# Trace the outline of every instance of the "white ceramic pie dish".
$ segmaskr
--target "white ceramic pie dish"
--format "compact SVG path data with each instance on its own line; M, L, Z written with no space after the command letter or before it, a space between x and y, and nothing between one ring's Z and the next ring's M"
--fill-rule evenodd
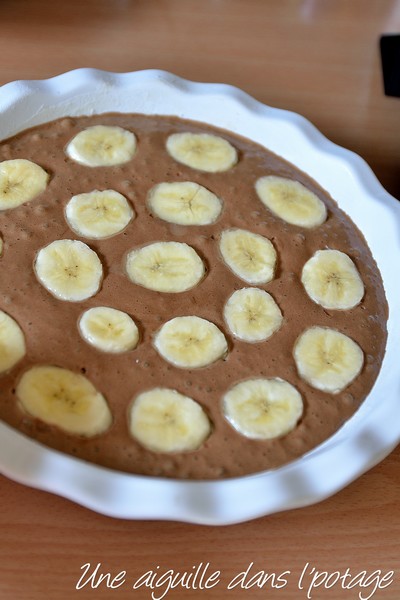
M226 85L193 83L162 71L153 70L124 74L116 74L88 69L79 69L48 80L14 82L0 88L0 139L6 138L24 129L59 117L107 112L133 112L174 115L204 122L233 131L260 143L306 172L328 191L364 234L381 272L390 309L387 349L380 374L370 394L359 410L335 435L310 453L286 466L254 475L220 481L182 481L125 474L89 464L45 447L0 422L0 472L16 481L58 494L106 515L132 519L165 519L216 525L235 523L280 511L311 504L335 493L383 459L400 442L400 366L398 362L398 342L400 338L400 283L394 267L400 260L400 204L384 190L365 162L357 155L330 142L308 121L296 114L263 105L236 88Z

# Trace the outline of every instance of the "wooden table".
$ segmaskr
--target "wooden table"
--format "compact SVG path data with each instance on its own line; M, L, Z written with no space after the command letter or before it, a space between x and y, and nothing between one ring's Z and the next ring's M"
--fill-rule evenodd
M330 139L353 150L365 158L388 191L400 198L400 99L384 97L377 40L382 33L400 32L400 0L281 0L276 2L259 0L72 0L62 3L46 0L2 0L0 8L0 84L17 79L46 78L77 67L88 66L122 72L147 68L162 68L192 80L225 82L237 85L267 104L299 112L311 120ZM263 518L249 523L220 528L203 527L169 522L126 522L100 516L61 498L25 487L0 477L0 599L23 600L86 598L151 598L150 588L131 589L131 582L150 569L181 571L209 562L209 572L221 570L221 582L210 590L177 589L169 592L165 598L241 598L307 599L308 574L303 591L298 588L298 579L304 566L331 573L349 568L353 576L362 571L395 571L393 583L375 592L373 599L397 600L400 596L400 450L399 446L387 459L337 495L315 506ZM260 571L286 575L288 583L279 590L270 587L226 590L226 583L253 563L249 576ZM126 583L112 590L103 583L95 590L88 584L79 591L75 589L85 563L101 564L101 571L116 574L127 570ZM320 588L311 595L313 599L355 600L361 590L367 598L374 587L343 589L339 583L329 590Z

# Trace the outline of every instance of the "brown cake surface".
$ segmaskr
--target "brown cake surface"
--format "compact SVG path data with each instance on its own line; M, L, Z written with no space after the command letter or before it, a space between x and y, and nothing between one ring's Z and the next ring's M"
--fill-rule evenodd
M387 305L379 272L363 235L326 192L305 174L261 146L226 131L173 117L120 114L109 114L86 117L66 118L39 126L0 143L0 161L22 158L35 162L51 174L47 189L34 200L0 214L0 230L4 243L0 264L0 308L15 319L25 334L27 349L25 357L8 373L1 375L0 419L45 445L89 461L118 470L141 474L194 479L211 479L238 476L277 467L302 455L328 438L355 412L369 392L379 372L386 341ZM223 263L218 244L222 230L239 227L265 236L273 243L279 259L273 280L258 287L270 293L283 313L283 325L267 341L249 344L232 337L222 315L224 306L231 293L247 286ZM39 364L55 365L84 373L106 398L113 414L113 424L106 433L90 439L70 435L22 412L14 392L18 381L27 368ZM197 451L167 454L148 451L130 436L127 421L128 407L139 392L156 387L173 388L201 403L212 423L212 433ZM281 378L294 385L304 398L304 413L295 430L274 440L250 440L235 431L221 413L222 396L237 382L254 377ZM364 352L363 371L341 393L331 394L314 389L298 375L292 352L298 336L311 325L334 328L356 341ZM82 302L65 302L55 298L38 282L33 267L38 250L56 239L81 239L97 252L103 264L104 278L99 293ZM191 245L207 265L206 276L192 289L177 294L156 292L131 283L125 272L125 255L132 249L154 241L179 241ZM189 370L171 366L156 351L153 344L154 333L170 318L193 314L215 323L228 338L228 355L207 367ZM361 302L350 310L328 310L310 300L301 282L301 270L308 259L319 249L337 249L350 256L364 281L365 293ZM73 233L64 217L65 206L72 196L94 190L114 189L124 195L132 205L137 217L119 234L104 240L88 240ZM167 223L151 214L146 203L147 193L157 182L194 181L215 193L224 202L221 216L212 225L182 226ZM272 174L300 181L323 201L329 213L326 222L309 230L287 223L272 214L261 202L254 188L257 178ZM138 147L132 160L119 166L90 168L74 162L65 153L66 144L82 129L96 124L116 125L135 133ZM83 340L76 325L84 310L97 306L110 306L129 313L138 325L141 339L134 350L118 355L98 351ZM238 164L223 173L205 173L176 162L164 148L169 134L186 131L215 133L227 140L238 150Z

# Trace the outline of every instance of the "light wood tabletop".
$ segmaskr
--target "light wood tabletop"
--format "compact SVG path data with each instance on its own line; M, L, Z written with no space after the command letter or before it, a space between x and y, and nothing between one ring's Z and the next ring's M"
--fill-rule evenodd
M400 32L400 0L246 0L72 0L62 3L46 0L2 0L0 8L0 85L18 79L42 79L82 66L121 72L150 68L164 69L191 80L234 84L266 104L300 113L317 126L329 139L360 154L369 164L385 188L400 199L400 98L384 96L378 42L381 34ZM216 528L169 522L139 522L113 519L95 513L49 493L31 489L0 476L0 599L23 600L86 598L152 598L191 598L270 598L286 600L356 600L361 597L388 600L400 599L400 450L399 446L381 463L334 496L314 506L269 516L244 524ZM149 570L182 572L195 567L210 574L220 570L220 583L209 589L177 588L166 592L166 587L132 589L132 582ZM112 575L94 590L90 583L76 590L85 563ZM253 578L253 587L226 589L233 577L248 569L246 581L261 571L276 575L259 588L260 577ZM329 590L323 585L307 593L315 571L345 574ZM126 570L125 582L117 575ZM364 579L355 577L365 571ZM303 569L302 589L299 581Z

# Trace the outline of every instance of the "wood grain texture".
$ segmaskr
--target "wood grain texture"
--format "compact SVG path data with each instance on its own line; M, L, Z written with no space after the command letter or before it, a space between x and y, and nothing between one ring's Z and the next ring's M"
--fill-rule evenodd
M17 79L46 78L77 67L87 66L120 72L148 68L162 68L193 80L233 83L267 104L299 112L312 121L328 138L358 153L365 158L388 191L400 198L400 99L384 97L378 46L379 34L400 31L400 0L281 0L277 2L258 0L71 0L62 4L48 0L2 0L0 7L0 84ZM222 572L219 586L205 591L176 589L165 597L174 599L199 598L271 598L279 600L304 600L307 592L298 590L296 582L305 563L329 571L396 571L394 584L375 593L373 599L396 600L400 597L400 448L396 449L387 459L338 494L314 506L267 517L248 523L216 529L175 523L133 522L116 520L97 515L62 498L23 487L0 476L0 599L5 600L61 600L73 598L150 598L150 590L131 590L131 583L148 569L173 569L181 572L203 562ZM255 571L292 572L285 589L260 588L224 590L230 579L253 562ZM83 563L102 564L102 571L127 571L127 584L115 590L104 588L75 590ZM357 600L359 588L345 591L336 586L329 590L321 589L311 596L317 600Z

